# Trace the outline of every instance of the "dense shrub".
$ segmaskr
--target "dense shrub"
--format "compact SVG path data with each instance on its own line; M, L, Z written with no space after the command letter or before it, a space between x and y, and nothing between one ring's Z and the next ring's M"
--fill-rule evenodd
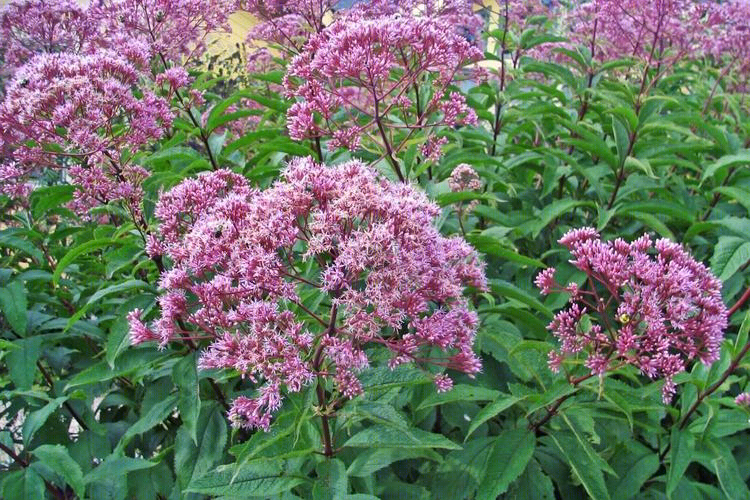
M633 0L503 0L475 5L468 0L358 1L111 0L95 2L13 0L0 11L0 206L0 395L0 497L7 499L246 499L381 500L750 498L748 342L750 285L750 119L748 105L750 6L747 1ZM229 16L239 9L251 13L257 22L236 54L213 53L210 40L229 31Z

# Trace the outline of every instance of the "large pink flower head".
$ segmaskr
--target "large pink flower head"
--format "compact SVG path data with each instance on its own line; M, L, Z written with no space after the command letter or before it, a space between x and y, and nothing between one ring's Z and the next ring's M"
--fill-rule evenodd
M91 7L92 16L97 18L101 24L101 30L98 42L100 46L122 53L144 50L149 57L162 57L173 62L182 62L186 59L193 59L201 55L206 47L205 43L207 35L213 32L229 33L230 29L228 21L229 16L237 10L237 0L104 0L95 7Z
M634 58L652 66L671 63L681 58L692 55L697 47L696 43L702 24L699 19L702 13L697 2L690 0L593 0L589 2L580 2L569 12L567 21L573 42L593 49L593 56L599 61L605 61L621 58Z
M454 92L449 95L445 90L465 65L480 58L481 51L452 29L449 24L439 19L392 15L374 19L340 20L310 39L301 55L296 56L289 67L285 82L288 94L299 99L288 111L288 126L291 137L298 140L311 137L332 136L340 143L345 131L353 131L358 139L372 133L380 133L383 140L388 128L420 128L440 125L475 124L477 119L475 112L467 105L462 95ZM413 94L426 77L432 80L433 98L423 108L415 104L418 96ZM358 143L351 137L344 137L347 146L354 149Z
M729 67L725 69L736 69L739 75L745 80L750 76L750 0L731 0L720 3L713 3L709 6L707 18L707 28L702 41L702 46L706 53L714 57L719 62Z
M390 367L409 362L430 363L473 374L482 366L471 348L479 320L463 296L465 286L487 288L482 264L464 239L442 237L432 223L440 210L413 186L388 182L357 160L328 168L303 157L290 162L281 179L264 191L253 190L242 177L221 169L184 182L162 196L155 211L162 222L159 232L161 240L151 247L167 255L174 267L162 277L161 317L149 328L136 315L130 318L133 340L159 339L162 345L180 336L180 319L213 340L199 361L202 368L233 368L252 380L265 382L257 398L237 398L230 415L236 425L267 428L272 414L280 405L282 388L294 393L315 377L333 378L336 393L349 399L363 392L356 373L370 364L364 348L381 345L391 352ZM443 349L445 357L434 357L433 347ZM321 300L307 300L315 292ZM441 388L449 387L442 377Z
M569 307L556 315L548 327L561 342L560 352L551 354L551 367L557 368L565 356L587 352L586 365L593 374L600 375L623 364L633 365L650 378L664 378L663 400L668 403L675 391L673 377L686 369L690 360L698 359L707 365L718 359L720 346L727 323L727 310L721 298L722 283L702 264L694 260L683 247L666 239L661 239L653 243L647 234L629 244L621 239L604 242L593 228L583 228L567 232L560 241L572 254L571 264L587 274L587 283L580 287L574 283L563 287L554 281L554 268L549 268L538 275L536 282L542 293L565 291L571 294Z
M13 0L0 10L0 57L3 61L3 70L11 72L37 54L62 52L79 53L85 50L91 38L96 33L96 25L87 15L86 10L73 0Z
M252 46L257 41L270 42L293 54L299 53L309 37L325 28L324 19L333 14L338 0L246 0L241 3L241 7L259 20L258 24L254 25L247 34L247 42Z
M59 168L59 157L78 160L78 166L70 170L75 182L86 188L78 194L89 200L81 206L108 202L115 198L138 199L137 181L146 174L138 167L127 167L120 161L123 151L133 151L151 141L159 138L171 124L173 115L167 102L151 92L137 89L141 75L134 66L113 53L98 52L92 55L56 54L39 54L18 70L6 90L5 100L0 104L0 125L5 146L14 148L13 155L19 166Z

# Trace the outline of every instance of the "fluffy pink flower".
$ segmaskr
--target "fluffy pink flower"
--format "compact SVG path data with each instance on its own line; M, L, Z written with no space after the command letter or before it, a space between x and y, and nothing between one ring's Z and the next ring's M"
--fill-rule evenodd
M735 403L739 406L750 407L750 393L748 392L744 392L735 397Z
M331 377L339 394L349 399L363 392L356 374L370 364L363 348L376 343L393 353L391 367L404 362L433 363L472 374L482 367L472 347L479 320L463 296L465 286L487 289L483 266L473 249L463 239L442 237L432 223L440 211L424 194L410 185L390 183L356 160L329 168L302 157L290 163L280 180L264 191L252 190L243 178L222 169L187 180L162 196L155 211L161 221L159 246L175 266L162 280L161 316L151 327L162 343L177 337L174 323L179 319L214 340L199 360L202 368L233 368L252 381L266 381L257 398L236 400L231 416L236 425L266 428L284 389L293 393L317 377ZM310 310L301 299L310 289L327 295L326 305ZM445 351L445 358L426 357L433 346ZM302 269L309 265L312 271L303 274Z
M91 206L117 199L125 199L137 207L140 201L140 182L149 174L144 170L121 159L124 152L131 152L160 137L171 124L173 115L168 103L151 92L137 89L141 76L138 69L114 53L98 52L92 55L58 54L39 54L18 70L6 90L5 98L0 105L0 125L5 146L14 148L12 155L26 174L39 167L61 168L55 157L62 155L76 159L78 163L68 169L73 181L81 187L78 193L78 208L84 211Z
M481 58L481 51L456 32L442 18L391 15L374 19L343 17L324 30L312 36L301 53L292 60L285 78L286 94L297 99L287 114L289 135L296 140L333 135L337 144L353 145L351 134L343 142L340 130L357 130L363 135L378 134L382 141L389 128L404 127L418 128L476 123L476 113L466 105L464 97L455 92L446 97L446 90L465 65ZM431 79L435 97L421 109L411 105L417 102L414 89L427 78ZM361 95L353 97L352 87L360 89Z
M653 67L659 64L667 64L693 53L703 25L700 19L703 13L700 3L689 0L593 0L589 2L580 2L569 11L565 22L569 29L573 42L593 49L593 56L601 62L620 58L634 58Z
M468 164L463 163L456 166L448 180L448 184L452 192L471 191L479 191L482 187L482 183L476 171Z
M73 0L12 0L0 10L0 57L5 71L11 72L37 54L62 52L73 53L80 53L86 50L92 37L96 34L96 25L87 14L86 9Z
M101 35L96 39L99 46L121 53L144 50L149 58L156 57L175 62L183 62L183 58L196 58L206 49L205 42L208 34L214 32L229 32L228 16L237 10L237 0L103 0L90 8L92 17L100 23Z
M664 401L669 402L675 390L673 377L686 369L691 360L697 359L708 365L718 359L720 346L727 323L727 310L721 299L721 282L702 264L696 261L678 244L662 239L653 243L647 234L629 244L621 239L603 243L593 228L571 230L559 240L573 253L571 263L587 274L594 286L562 287L554 281L554 268L545 269L535 281L545 294L554 291L571 291L570 306L557 314L548 327L561 342L560 353L550 358L551 367L558 368L563 357L586 351L587 357L586 366L595 374L600 375L621 364L631 364L651 378L663 378L665 382L663 393ZM584 315L590 320L583 323Z

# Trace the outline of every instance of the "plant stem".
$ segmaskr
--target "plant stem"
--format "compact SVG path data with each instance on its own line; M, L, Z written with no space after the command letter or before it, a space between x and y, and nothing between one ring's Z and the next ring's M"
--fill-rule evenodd
M332 442L328 411L325 390L325 380L321 372L323 357L323 340L321 337L321 341L316 350L313 360L313 369L317 374L317 383L316 390L321 421L322 429L322 437L324 449L323 455L330 459L334 454ZM333 305L331 312L331 319L324 337L331 336L335 330L335 325L337 317L337 306Z
M719 389L719 388L733 372L737 368L744 357L750 349L750 342L743 347L743 348L735 357L719 379L700 394L699 395L696 400L681 419L678 428L683 430L687 423L689 418L697 409L706 397L707 397Z

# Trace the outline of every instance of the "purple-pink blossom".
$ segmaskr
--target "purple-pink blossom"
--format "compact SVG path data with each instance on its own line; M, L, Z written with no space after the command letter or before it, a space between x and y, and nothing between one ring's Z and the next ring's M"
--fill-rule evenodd
M373 18L343 17L309 39L302 52L292 60L285 78L286 94L297 99L287 113L289 135L296 140L318 137L333 137L337 144L350 148L357 143L352 133L343 134L340 130L356 130L361 137L372 137L387 151L398 151L402 144L393 144L393 131L400 129L426 129L430 132L437 125L456 125L477 124L477 114L467 105L464 97L456 91L448 94L447 89L466 65L481 58L481 51L459 34L443 18L392 15ZM432 98L427 102L419 102L418 88L428 77L432 85Z
M61 168L60 157L75 160L68 170L74 183L80 186L76 200L76 208L84 211L92 206L118 199L126 199L135 209L141 201L140 183L149 173L142 168L122 159L131 152L161 137L173 121L173 113L168 102L150 91L139 87L142 77L139 69L113 52L99 51L92 55L62 54L38 54L18 70L6 89L6 95L0 106L0 124L4 146L10 150L19 174L18 183L39 168Z
M236 399L230 415L237 426L267 428L284 390L294 393L317 377L331 378L338 395L350 399L363 391L356 374L370 364L365 347L379 345L391 353L390 367L409 362L433 364L474 375L482 366L472 347L479 321L464 295L466 286L487 289L483 265L470 245L459 237L442 237L432 223L441 210L413 185L388 182L358 160L328 167L305 157L293 160L276 183L264 190L252 189L244 178L223 169L186 180L162 196L155 210L161 222L157 241L148 243L153 252L162 252L174 265L161 278L160 316L147 327L135 314L131 319L132 339L145 340L156 335L161 345L181 337L180 322L192 330L186 334L212 339L200 358L201 368L231 368L261 386L257 397ZM443 391L450 387L448 376L438 376L435 383ZM310 292L323 297L322 301L307 301ZM445 353L437 357L434 347Z
M645 235L629 243L619 238L613 241L602 241L593 227L568 231L559 241L571 251L573 265L586 273L587 281L583 286L572 284L564 287L554 281L554 268L546 269L537 276L536 283L543 293L572 291L568 307L556 314L549 328L560 342L560 350L551 355L550 366L555 369L559 368L562 358L584 353L586 366L596 376L625 364L633 365L650 378L664 378L663 398L669 402L675 391L673 376L686 370L693 359L709 364L718 359L720 346L727 323L727 310L721 298L722 283L702 264L693 259L683 247L666 239L660 239L655 242Z
M92 38L96 33L96 24L87 14L87 10L74 0L12 0L0 10L0 58L3 62L4 72L12 72L37 54L65 52L70 53L80 53L86 51Z

